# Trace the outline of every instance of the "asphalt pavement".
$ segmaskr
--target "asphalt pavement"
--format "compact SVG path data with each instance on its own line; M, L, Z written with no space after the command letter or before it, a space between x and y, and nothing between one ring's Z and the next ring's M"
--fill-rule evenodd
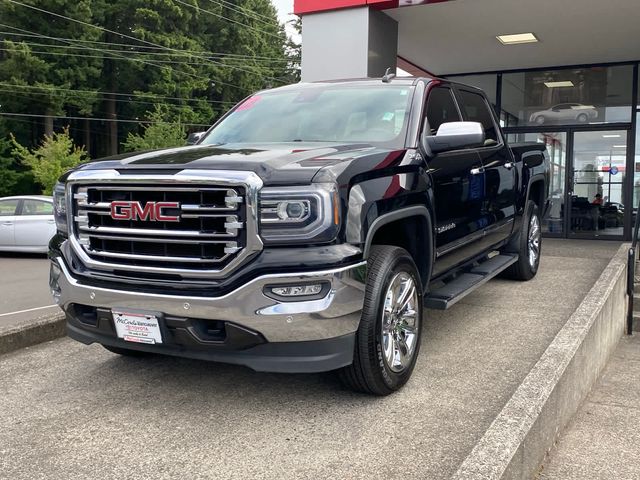
M479 288L447 312L427 311L422 350L412 379L402 391L382 399L346 392L331 374L311 375L281 375L257 373L241 367L159 356L141 359L124 358L110 353L98 345L85 346L65 338L0 356L0 412L0 479L162 478L267 479L448 478L454 473L589 290L619 246L618 242L572 242L546 239L539 276L525 283L496 279Z
M0 253L0 329L30 322L35 318L56 313L60 310L52 300L48 285L49 269L49 262L45 255Z

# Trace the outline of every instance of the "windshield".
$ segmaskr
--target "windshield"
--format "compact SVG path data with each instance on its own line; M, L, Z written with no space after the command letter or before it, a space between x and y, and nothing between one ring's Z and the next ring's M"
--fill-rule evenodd
M217 125L202 142L202 144L250 143L295 142L334 142L367 143L400 149L404 144L412 87L407 85L360 85L306 85L299 88L261 93L247 99Z

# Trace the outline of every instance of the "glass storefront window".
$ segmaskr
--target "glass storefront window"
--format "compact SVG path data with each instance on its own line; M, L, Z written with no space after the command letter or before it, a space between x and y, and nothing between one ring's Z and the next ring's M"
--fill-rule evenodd
M627 145L627 130L618 131L596 131L576 132L574 138L573 172L570 220L571 232L575 234L588 234L594 236L613 235L622 237L624 228L624 209Z
M454 76L449 78L451 81L475 87L479 88L483 90L494 107L497 105L497 100L496 96L497 90L497 75L493 74L481 74L479 75L474 75Z
M501 120L504 126L509 127L515 126L572 125L623 122L630 122L632 113L631 102L633 65L613 66L512 73L502 75Z
M545 144L550 157L551 176L550 181L550 205L547 215L543 220L543 232L548 233L559 234L563 234L564 224L563 218L564 213L565 191L566 157L567 134L563 132L561 133L530 133L508 134L508 142L511 144L518 142L535 142Z

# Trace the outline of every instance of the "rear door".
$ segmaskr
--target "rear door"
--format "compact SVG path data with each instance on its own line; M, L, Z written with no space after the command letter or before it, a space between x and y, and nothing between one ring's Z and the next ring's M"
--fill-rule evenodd
M436 240L436 262L434 266L434 276L472 257L480 251L479 239L484 233L481 221L482 208L484 200L484 183L481 160L474 149L462 149L456 151L444 152L427 159L428 172L432 178L434 186L434 192ZM443 123L461 121L462 117L452 89L444 85L431 88L428 95L426 106L426 120L424 128L429 128L432 136Z
M53 207L52 202L36 199L24 199L19 214L15 218L15 243L17 247L24 247L35 248L40 247L44 250L48 245L49 241L54 234L56 229L53 214Z
M484 227L486 235L482 242L484 248L488 248L508 238L511 233L516 212L516 180L517 170L513 155L502 136L493 110L483 94L479 90L457 86L457 92L465 121L480 122L485 130L485 145L476 150L482 162L484 173L485 195L481 208L481 222Z
M19 204L19 199L8 199L6 200L0 200L0 248L12 247L15 246L15 225L16 211Z

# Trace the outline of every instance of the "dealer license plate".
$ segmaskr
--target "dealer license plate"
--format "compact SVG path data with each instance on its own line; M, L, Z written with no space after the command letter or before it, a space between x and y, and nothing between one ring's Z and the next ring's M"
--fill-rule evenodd
M150 314L130 313L119 311L112 311L113 318L116 330L117 336L125 341L138 343L151 344L162 343L162 338L157 316Z

